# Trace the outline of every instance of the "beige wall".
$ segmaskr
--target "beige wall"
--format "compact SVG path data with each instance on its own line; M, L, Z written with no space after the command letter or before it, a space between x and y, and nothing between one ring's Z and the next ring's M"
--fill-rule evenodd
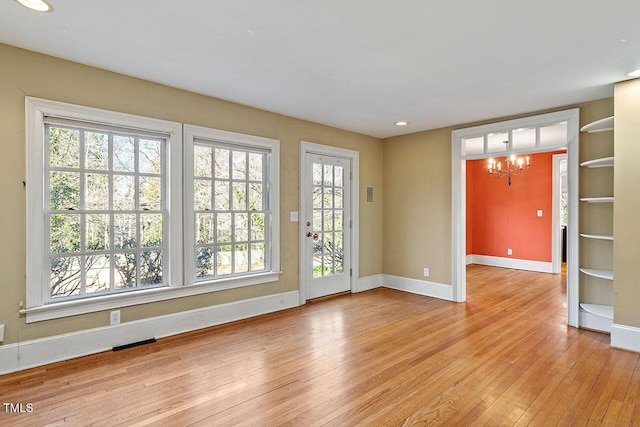
M104 312L28 324L18 314L19 303L25 300L25 194L22 182L25 178L25 95L106 109L278 139L281 143L281 254L283 274L279 282L121 309L123 322L281 292L296 290L298 286L298 244L297 223L289 222L289 211L298 211L299 141L303 140L357 150L360 154L360 277L378 274L382 271L382 237L380 231L382 224L382 142L378 139L268 112L98 69L0 44L0 143L2 147L0 162L0 199L4 208L0 216L0 322L6 325L4 344L108 325L108 314ZM373 203L365 203L365 186L372 186L377 189Z
M614 179L615 186L614 221L614 323L636 327L640 327L640 194L638 187L640 180L640 168L637 163L640 158L640 79L615 84L615 127L614 138L615 156Z

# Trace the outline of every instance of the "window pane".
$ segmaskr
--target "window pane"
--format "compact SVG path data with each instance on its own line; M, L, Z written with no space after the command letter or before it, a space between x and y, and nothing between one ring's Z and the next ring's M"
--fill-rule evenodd
M122 249L137 248L137 243L136 218L136 214L114 214L114 245L116 249Z
M139 179L139 197L140 209L145 210L161 210L162 194L162 178L141 176Z
M163 238L163 227L162 229L163 218L163 214L141 214L141 247L158 247L162 246Z
M110 290L110 264L108 255L91 255L85 257L86 287L86 293L94 293Z
M50 253L80 252L80 215L76 214L52 214L50 217Z
M79 168L80 150L80 132L77 130L68 129L50 126L49 131L49 164L53 167Z
M341 211L335 211L334 214L334 230L339 231L343 229L343 212Z
M313 230L316 231L322 230L322 210L320 209L314 209L313 212Z
M253 153L249 153L249 180L254 181L263 181L263 164L265 156L261 154Z
M216 243L224 243L231 242L231 214L225 213L218 213L216 218L217 224L216 223L217 228Z
M343 260L344 256L343 241L343 233L334 233L334 247L335 269L335 273L342 273L344 270L344 264Z
M334 227L333 226L333 211L329 210L324 212L324 224L323 229L326 231L332 231Z
M248 247L245 243L241 245L235 245L234 255L235 259L235 273L243 273L249 271L248 258Z
M313 259L313 276L314 278L323 276L322 275L323 270L322 267L322 256L314 256Z
M212 190L213 181L209 180L200 179L196 179L194 182L194 210L211 210Z
M247 175L246 170L247 153L240 151L233 151L232 160L233 158L233 179L245 180Z
M322 187L314 187L313 190L313 208L322 208L323 205L322 200Z
M114 255L115 281L114 285L116 289L131 288L136 286L136 279L137 275L136 268L137 263L136 260L136 254L132 252L128 252Z
M80 191L80 174L73 172L52 171L50 174L50 210L60 210L79 209Z
M213 149L210 147L195 145L194 148L194 176L199 177L212 177L212 161Z
M314 162L313 167L313 185L322 185L322 173L323 169L321 164L315 164Z
M135 180L133 176L127 175L114 175L113 180L114 180L113 199L114 209L119 210L135 210Z
M153 285L162 283L162 251L145 251L140 253L140 259L141 263L140 268L140 283L143 285Z
M337 209L341 209L343 206L343 189L336 188L334 194L334 200L335 206L333 206Z
M324 189L323 206L325 209L329 209L333 208L333 195L334 189L332 188L327 188L325 187Z
M86 217L86 236L85 240L86 244L85 250L89 251L102 250L109 250L109 215L105 214L89 214L84 217Z
M229 182L223 181L215 181L215 210L220 211L226 211L231 210L230 204L229 193L230 189Z
M227 275L232 273L231 263L232 259L231 250L231 246L219 246L216 255L216 275Z
M513 130L512 135L513 139L512 144L512 148L515 150L527 149L535 147L536 139L536 128L529 128L527 129L517 129Z
M210 277L214 276L213 248L209 247L206 247L197 249L196 258L196 278L203 278Z
M469 138L462 138L462 155L464 156L475 155L484 153L484 135L479 137Z
M233 183L233 201L232 210L247 210L247 202L246 185L243 181L243 183Z
M85 209L90 210L109 210L109 177L107 174L95 173L91 173L85 175Z
M487 150L489 153L502 152L507 151L508 145L505 141L507 142L509 141L509 137L508 133L497 133L495 134L490 134L487 136L488 142L488 146Z
M265 245L261 243L257 244L251 244L251 271L257 271L266 269L265 262Z
M80 257L53 257L50 263L50 294L52 298L56 298L68 296L79 295L81 291L81 278Z
M265 239L265 213L251 213L251 241L261 241Z
M159 174L161 173L162 159L162 142L158 140L140 139L139 144L139 173Z
M85 132L85 168L97 170L109 170L109 152L108 135L104 133L89 132Z
M222 179L230 179L229 170L230 154L229 150L216 148L214 152L215 158L215 177Z
M539 128L540 132L540 146L563 146L567 144L567 122L563 122L549 126L544 126Z
M245 213L241 213L239 214L235 214L234 223L234 240L237 242L243 242L248 240L248 215Z
M326 186L332 186L333 184L333 176L334 174L332 165L324 165L323 184Z
M343 182L344 168L342 167L337 166L334 168L335 176L334 181L334 185L337 187L341 187L343 186Z
M249 210L263 210L262 203L262 183L250 183L249 186L249 207L248 205Z
M114 150L113 157L113 167L115 171L135 172L135 146L133 137L114 135L113 138Z
M203 244L214 243L214 213L196 213L196 244Z

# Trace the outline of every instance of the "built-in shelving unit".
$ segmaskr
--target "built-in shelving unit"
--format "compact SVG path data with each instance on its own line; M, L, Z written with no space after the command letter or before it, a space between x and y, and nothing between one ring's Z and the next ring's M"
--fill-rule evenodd
M614 129L614 115L609 117L605 118L595 121L584 126L580 130L581 132L590 133L595 133L599 132L610 131Z
M579 327L610 333L612 329L614 308L610 305L581 302L579 305ZM589 277L596 278L595 286L605 286L614 279L614 273L610 270L582 267L579 269L583 277ZM611 131L614 129L614 117L612 116L588 124L580 128L581 132L592 133ZM614 156L608 157L598 158L582 162L580 166L587 169L596 168L603 168L614 167ZM614 202L614 196L605 196L603 197L582 197L579 201L591 204L605 204ZM588 240L613 241L614 237L612 234L605 234L584 232L579 235Z

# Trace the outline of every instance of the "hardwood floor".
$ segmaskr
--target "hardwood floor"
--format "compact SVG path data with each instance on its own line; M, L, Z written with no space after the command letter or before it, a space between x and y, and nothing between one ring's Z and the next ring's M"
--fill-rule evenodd
M591 424L640 425L640 354L610 349L608 335L566 327L566 281L560 276L478 266L468 266L468 303L458 304L382 288L371 291L312 302L306 306L165 339L152 344L116 352L103 353L0 377L1 402L32 402L32 413L8 414L0 410L0 425L159 425L178 426L243 425L338 426L427 425L586 425Z

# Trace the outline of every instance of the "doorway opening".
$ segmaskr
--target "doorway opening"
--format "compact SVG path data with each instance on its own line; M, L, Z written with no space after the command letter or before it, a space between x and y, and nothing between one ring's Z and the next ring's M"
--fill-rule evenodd
M562 111L452 131L452 280L454 301L461 302L466 300L466 160L485 159L495 156L516 155L566 149L567 155L567 215L568 219L567 234L567 324L578 327L578 149L579 109ZM505 146L504 141L510 141Z

